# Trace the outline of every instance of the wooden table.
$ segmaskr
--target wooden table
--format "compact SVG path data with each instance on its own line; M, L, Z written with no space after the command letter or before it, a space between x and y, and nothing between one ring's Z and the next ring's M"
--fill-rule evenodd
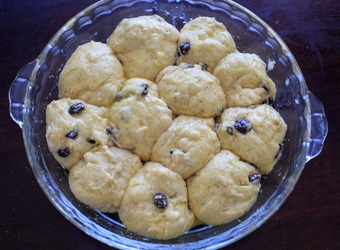
M329 124L329 134L322 153L307 164L297 185L280 210L259 229L250 235L227 248L230 249L340 249L340 153L340 111L339 91L340 85L340 1L334 0L275 0L271 1L263 0L238 0L237 2L254 12L272 27L283 39L296 57L311 92L315 94L324 104ZM95 2L94 0L57 0L51 1L39 0L0 1L0 73L1 77L0 92L1 115L0 124L1 141L0 146L1 171L0 178L0 249L110 249L107 246L88 236L65 219L51 204L38 185L27 160L20 128L11 120L8 110L9 106L7 94L11 83L20 67L35 59L52 36L67 20L87 6Z

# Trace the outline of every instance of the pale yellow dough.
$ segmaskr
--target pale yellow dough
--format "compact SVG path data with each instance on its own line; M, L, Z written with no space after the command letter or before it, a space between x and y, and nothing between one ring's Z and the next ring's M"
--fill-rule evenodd
M141 16L133 18L126 18L121 21L107 41L108 45L113 49L123 64L127 78L139 77L154 81L158 73L166 66L175 64L178 38L179 34L178 30L173 26L165 21L162 17L155 15L150 16Z
M118 212L124 194L130 180L139 170L142 166L140 158L136 155L126 150L114 147L98 146L85 153L82 160L72 167L69 174L69 183L71 190L78 200L91 207L100 211L109 213Z
M194 222L194 216L188 207L187 192L186 184L180 175L164 167L160 163L147 162L144 166L130 181L122 201L119 211L119 216L124 225L132 231L151 238L164 239L174 238L184 233L191 228ZM165 208L158 208L154 203L154 194L161 194L166 197L167 205Z
M216 153L220 151L220 142L215 132L213 131L214 127L214 118L200 118L188 116L178 116L174 121L167 131L159 138L152 151L151 160L155 162L159 162L168 168L178 173L185 179L191 176L203 167Z
M225 94L227 107L244 107L252 105L266 103L270 97L274 101L276 94L276 88L275 84L267 74L266 69L266 64L260 58L260 57L254 54L236 52L228 55L221 60L216 66L213 73L219 80Z
M229 53L235 52L236 48L235 42L225 26L211 17L197 17L184 25L180 32L178 47L179 54L176 63L178 65L183 62L194 64L202 64L209 72L213 72L216 64ZM181 44L186 42L190 44L190 50L185 54L181 53Z
M276 95L276 85L266 72L275 64L271 61L268 68L258 55L238 52L234 41L226 26L212 17L197 17L187 22L180 31L157 14L122 19L105 42L92 41L79 46L67 61L60 74L58 84L59 100L53 101L46 107L46 138L48 147L55 160L69 171L69 183L71 191L80 202L104 213L117 213L125 228L144 237L160 239L171 239L182 235L197 224L219 225L231 222L246 213L256 201L260 188L261 175L270 173L280 156L287 126L280 114L269 105Z
M287 125L277 111L269 105L265 104L249 108L240 108L238 107L226 109L222 114L219 127L217 131L223 149L229 150L241 157L241 159L255 165L260 169L261 173L269 173L273 168L280 150L280 144L283 140L287 129ZM250 131L241 134L235 127L235 121L241 118L241 119L249 121L251 127Z
M218 79L210 73L202 70L201 66L183 63L178 66L169 66L162 70L157 77L156 82L159 87L159 95L168 105L173 111L175 115L188 115L206 118L219 116L225 107L225 96L221 87Z
M105 130L109 124L107 117L108 110L103 107L99 107L88 104L80 100L74 99L64 98L51 102L46 109L46 137L48 146L55 159L63 166L68 169L69 169L82 158L84 154L96 145L113 145L112 141ZM76 114L70 114L69 109L72 104L76 104L79 103L84 103L84 110ZM59 156L58 151L66 148L69 150L69 155L64 157ZM69 132L76 132L77 136L73 138L66 137Z
M123 67L108 45L100 42L93 42L93 41L79 46L68 60L60 74L60 77L58 85L59 91L59 98L65 98L80 99L90 104L101 106L107 106L113 103L114 99L118 90L120 90L121 86L125 79Z
M208 164L192 177L187 180L189 205L195 216L201 221L207 224L214 225L221 225L232 221L243 215L253 205L257 198L260 187L259 179L252 184L249 180L249 176L257 173L256 169L251 165L245 162L240 161L238 156L229 151L223 150L216 154Z
M125 82L123 87L118 96L118 100L110 107L109 114L109 118L115 126L112 134L112 138L117 146L133 151L140 156L143 161L148 161L150 158L152 148L160 136L165 132L172 122L172 112L164 101L158 97L156 84L148 80L140 78L132 78ZM149 86L150 91L146 94L142 94L145 84Z

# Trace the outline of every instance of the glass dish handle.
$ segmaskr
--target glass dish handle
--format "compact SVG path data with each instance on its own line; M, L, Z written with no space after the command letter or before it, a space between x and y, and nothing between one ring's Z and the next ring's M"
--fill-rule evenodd
M25 99L26 94L29 82L36 63L36 61L32 61L21 68L18 73L16 77L10 87L8 96L9 100L9 111L12 119L22 128L23 124L24 105Z
M325 139L327 135L328 131L328 125L323 105L310 91L308 94L310 102L311 114L311 128L310 143L309 148L307 154L307 161L308 161L314 158L319 155L323 147Z

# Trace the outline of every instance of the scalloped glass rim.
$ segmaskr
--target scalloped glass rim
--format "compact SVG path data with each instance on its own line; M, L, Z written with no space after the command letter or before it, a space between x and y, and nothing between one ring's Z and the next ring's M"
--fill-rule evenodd
M216 1L204 0L199 2L193 1L160 0L155 3L151 1L118 1L99 1L78 14L64 25L50 41L36 60L36 66L32 74L25 100L25 107L23 121L23 135L29 161L39 184L54 206L69 220L84 232L108 245L120 248L131 249L135 248L146 249L175 248L184 247L188 249L216 249L230 244L248 235L260 226L277 211L293 189L305 165L311 127L308 91L301 72L292 54L279 36L266 24L254 14L238 4L231 1ZM135 234L126 229L117 221L111 217L92 210L77 201L70 192L65 173L49 152L45 140L45 107L52 100L57 98L57 88L58 74L67 59L77 46L90 40L103 41L108 37L107 30L113 29L120 18L140 15L140 13L151 14L157 14L179 27L187 20L198 15L216 16L217 20L225 23L228 29L233 35L239 50L243 52L258 53L265 62L275 60L275 68L268 72L278 86L278 94L274 105L288 123L288 129L282 156L273 172L265 178L258 201L246 214L234 222L221 226L197 228L178 238L169 240L158 240L146 238ZM103 24L107 25L103 31Z

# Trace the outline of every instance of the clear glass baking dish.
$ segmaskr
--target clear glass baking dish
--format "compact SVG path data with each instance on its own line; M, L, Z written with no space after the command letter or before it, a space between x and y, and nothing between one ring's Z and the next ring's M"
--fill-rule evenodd
M102 0L85 9L70 20L59 30L46 46L36 60L24 66L18 73L9 90L10 114L13 119L22 129L24 141L29 162L40 186L55 207L70 221L87 234L108 245L126 249L170 249L174 248L193 249L216 249L230 244L248 235L267 221L280 207L292 191L306 163L320 153L328 130L327 122L322 104L314 95L309 92L299 67L291 52L279 36L266 24L252 12L232 1L212 0L191 1L187 0L160 0L156 1L140 0ZM69 188L66 174L62 167L56 162L48 149L45 137L45 107L58 97L58 76L64 64L77 46L92 40L105 42L115 27L124 17L157 14L180 29L186 21L199 16L211 16L224 23L236 42L238 51L258 54L263 60L273 67L268 69L268 73L277 85L277 97L273 105L280 113L288 125L282 156L271 173L265 177L258 199L254 205L245 215L230 223L214 227L206 226L198 227L175 239L165 240L150 239L133 233L125 228L115 216L104 214L89 208L76 200Z

